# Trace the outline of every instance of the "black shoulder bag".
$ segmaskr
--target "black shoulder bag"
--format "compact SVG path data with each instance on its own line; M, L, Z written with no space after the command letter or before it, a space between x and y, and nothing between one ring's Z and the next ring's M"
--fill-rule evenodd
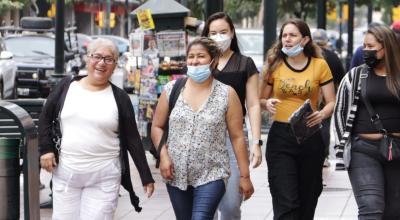
M386 129L384 128L379 116L374 110L372 106L367 97L366 91L367 87L367 82L369 71L367 70L363 70L360 76L361 84L361 96L363 100L369 114L371 118L371 122L375 127L383 136L380 142L379 149L381 155L385 160L389 161L396 160L400 160L400 138L392 135L388 133Z
M159 167L160 159L160 153L163 146L166 142L168 138L168 133L169 127L168 129L169 121L169 117L173 109L180 94L181 90L184 86L187 80L187 77L185 77L177 79L172 89L171 93L169 97L169 111L168 115L167 120L164 127L164 131L160 141L158 145L157 152L156 162L156 166L157 168Z

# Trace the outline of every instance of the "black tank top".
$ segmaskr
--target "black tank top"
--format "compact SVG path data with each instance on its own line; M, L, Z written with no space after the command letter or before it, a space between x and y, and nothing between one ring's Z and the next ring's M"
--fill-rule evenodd
M376 75L375 73L371 72L369 75L367 82L367 96L376 113L379 115L385 129L389 132L400 132L400 100L395 97L388 89L386 83L386 77ZM357 112L353 130L354 134L365 133L378 133L378 132L374 125L371 123L370 118L371 118L366 108L362 98L360 98Z

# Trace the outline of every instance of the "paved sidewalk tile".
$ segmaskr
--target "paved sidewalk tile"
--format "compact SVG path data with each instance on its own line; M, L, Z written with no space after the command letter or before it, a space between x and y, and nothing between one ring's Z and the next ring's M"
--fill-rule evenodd
M130 203L128 194L125 190L121 188L120 197L114 220L128 220L132 219L147 220L171 220L175 219L171 204L165 186L162 181L159 170L154 167L155 162L150 154L147 155L152 173L156 181L156 189L153 196L148 199L144 194L139 177L133 162L130 163L132 167L133 173L132 177L135 190L141 200L143 211L140 213L135 212ZM349 220L357 219L357 208L346 171L334 171L333 166L323 169L323 175L324 181L327 185L324 189L318 203L315 216L315 220ZM267 167L264 159L263 163L259 168L251 170L251 177L255 188L255 192L251 198L243 203L242 208L242 220L273 220L272 201L269 190L267 176ZM45 190L41 190L41 202L47 201L49 192L48 185L51 175L42 170L41 175L41 180L46 186ZM52 209L41 209L41 219L51 219ZM23 219L23 211L21 208L21 219ZM21 194L21 203L23 203L23 198Z

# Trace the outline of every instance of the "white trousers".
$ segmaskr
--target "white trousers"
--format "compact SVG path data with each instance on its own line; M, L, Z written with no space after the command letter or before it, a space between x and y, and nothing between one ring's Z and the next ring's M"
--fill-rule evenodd
M117 157L110 165L98 171L83 174L74 172L64 166L60 163L53 173L53 214L52 218L56 220L104 220L113 219L114 214L117 206L121 179L121 171L119 159Z

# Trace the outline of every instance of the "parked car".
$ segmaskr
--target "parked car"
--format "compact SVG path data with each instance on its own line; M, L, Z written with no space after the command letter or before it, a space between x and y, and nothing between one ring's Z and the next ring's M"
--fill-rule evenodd
M93 39L100 38L105 38L110 40L114 42L117 46L119 50L119 55L122 56L124 52L128 52L129 50L129 40L122 37L117 36L113 35L96 35L92 36Z
M248 56L252 58L259 72L261 73L263 67L264 61L264 57L263 59L264 54L263 50L264 42L264 34L263 30L259 29L236 29L236 34L238 41L239 48L242 54ZM262 134L267 134L269 130L271 123L270 116L267 111L263 111L261 116L262 122L261 130Z
M68 33L65 33L65 37L64 37L67 47L72 48L74 48L71 50L78 50L82 64L82 68L84 68L86 66L85 57L87 53L87 48L89 44L92 40L92 37L88 35L82 33L78 33L68 36ZM73 47L78 47L76 48Z
M242 54L251 57L254 61L259 71L261 72L263 64L264 64L263 51L264 39L263 30L259 29L236 29L236 35L238 40L238 44Z
M48 18L26 17L21 19L21 28L0 28L0 30L4 36L4 41L5 49L12 53L17 66L16 80L16 85L17 97L30 98L47 97L50 91L50 87L48 79L54 73L55 65L55 39L54 30L52 27L52 20ZM73 74L78 73L81 66L81 61L78 50L73 50L66 44L64 45L65 63L65 74Z
M13 55L11 52L5 50L4 43L2 39L0 37L0 99L12 99L16 98L17 94L16 89L16 79L15 81L17 68L15 61L12 59Z

